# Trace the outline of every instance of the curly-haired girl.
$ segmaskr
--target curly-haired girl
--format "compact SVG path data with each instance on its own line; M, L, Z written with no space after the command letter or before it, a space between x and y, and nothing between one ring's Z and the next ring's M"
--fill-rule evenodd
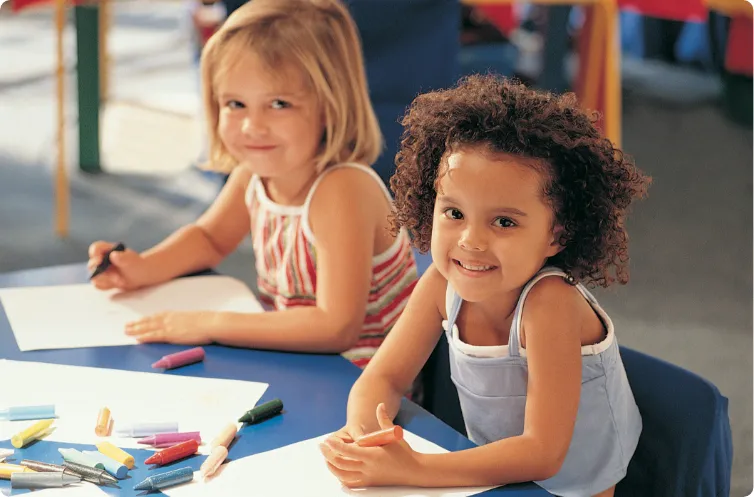
M593 117L579 109L573 95L558 96L536 91L495 76L471 76L452 89L418 96L404 119L405 130L392 184L397 199L393 229L408 228L417 247L431 250L433 264L419 282L400 320L350 393L346 426L320 447L333 473L348 487L386 485L447 486L493 485L533 480L556 496L613 496L615 484L623 478L641 432L641 419L622 364L612 322L583 284L600 285L628 281L627 237L624 222L631 201L644 195L650 179L595 129ZM449 343L451 374L458 391L468 436L481 447L448 454L430 455L415 453L405 441L371 449L350 442L371 430L390 427L404 393L434 348L443 326Z

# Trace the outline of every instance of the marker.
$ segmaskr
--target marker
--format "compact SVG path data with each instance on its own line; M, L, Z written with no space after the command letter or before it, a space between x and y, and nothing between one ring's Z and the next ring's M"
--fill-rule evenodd
M104 470L105 468L103 463L96 460L73 448L59 448L58 450L65 462L69 462L88 467Z
M21 448L44 435L46 431L52 424L56 420L52 419L48 419L37 422L13 436L11 439L11 444L16 448Z
M11 488L17 489L59 488L74 483L79 483L82 478L78 475L67 474L60 472L36 473L16 472L11 475Z
M200 432L196 431L194 432L160 433L138 440L137 444L143 444L150 445L157 448L169 447L188 440L195 440L200 443L202 442Z
M90 280L97 276L101 274L108 269L111 264L110 260L110 256L113 251L125 251L125 245L121 242L115 245L115 246L105 253L102 260L98 266L94 269L89 278Z
M64 466L55 464L48 463L32 460L26 459L22 459L19 464L32 470L38 472L61 472L73 475L81 476L69 469Z
M41 405L37 406L17 406L4 409L0 409L0 420L7 420L11 421L24 420L31 420L55 418L56 417L54 405Z
M95 435L103 437L108 435L110 430L111 416L110 410L106 407L102 407L99 411L95 427Z
M356 439L355 443L362 447L376 447L386 445L394 442L403 440L403 428L397 425L392 427L381 430L364 435Z
M118 480L109 474L103 469L96 468L84 465L66 461L63 466L67 469L81 476L85 480L100 485L118 485Z
M160 360L152 364L152 368L160 368L171 369L198 362L204 360L205 352L202 347L196 347L194 348L171 354L163 356Z
M161 433L169 433L178 432L178 422L144 422L142 423L137 423L121 428L116 428L116 433L121 436L132 437L144 437Z
M98 451L110 458L126 466L129 470L133 468L135 462L133 456L109 442L103 442L96 444Z
M182 468L155 475L147 478L133 488L134 491L140 491L142 490L153 491L191 481L193 480L193 469L189 467Z
M92 451L86 450L82 451L84 455L88 456L104 465L104 469L110 474L121 480L126 477L128 473L128 468L123 464L110 458L98 451Z
M253 424L274 416L281 413L284 405L280 399L274 399L272 400L257 406L245 413L238 421L244 423Z
M188 440L186 441L165 449L154 454L145 460L145 464L150 464L163 465L192 455L197 452L199 445L196 440Z
M14 455L14 450L12 449L8 449L0 448L0 463L2 463L5 459L10 457Z

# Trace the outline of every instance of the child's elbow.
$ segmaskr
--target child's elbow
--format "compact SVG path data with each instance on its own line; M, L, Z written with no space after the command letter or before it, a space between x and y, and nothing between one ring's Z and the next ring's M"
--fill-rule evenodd
M350 323L346 323L334 328L331 344L333 349L332 352L339 353L345 352L355 347L358 341L361 330L361 323L356 324Z
M538 476L532 479L536 481L546 480L551 478L558 474L561 469L565 459L566 453L560 454L549 453L544 455L541 460L541 464L538 470Z

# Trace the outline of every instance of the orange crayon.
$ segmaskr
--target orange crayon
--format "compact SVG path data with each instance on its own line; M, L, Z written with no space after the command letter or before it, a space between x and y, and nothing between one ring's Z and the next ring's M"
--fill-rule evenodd
M401 426L395 426L367 434L360 437L354 442L361 447L374 447L386 445L394 442L403 440L403 430Z

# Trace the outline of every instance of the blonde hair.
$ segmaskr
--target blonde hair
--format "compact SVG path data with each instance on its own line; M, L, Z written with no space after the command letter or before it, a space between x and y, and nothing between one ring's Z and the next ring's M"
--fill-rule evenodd
M218 80L243 50L248 50L257 55L272 72L281 75L280 69L294 68L302 72L313 89L323 114L325 129L322 149L315 159L318 171L339 162L357 162L371 165L381 153L383 141L378 122L369 98L360 40L355 24L348 11L339 0L252 0L236 10L209 40L203 50L201 60L201 69L204 103L210 142L209 168L229 173L237 164L220 140L218 129L220 107L215 89Z

